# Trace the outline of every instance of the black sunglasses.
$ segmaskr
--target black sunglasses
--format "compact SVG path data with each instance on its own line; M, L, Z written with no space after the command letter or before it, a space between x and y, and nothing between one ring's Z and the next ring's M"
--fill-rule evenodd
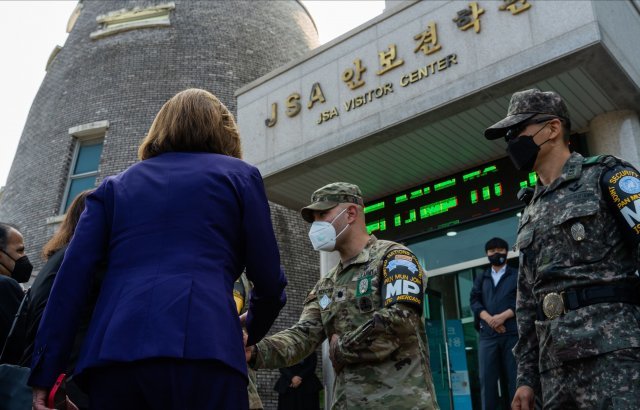
M507 142L514 139L518 137L526 127L533 124L537 124L549 121L554 119L558 119L562 122L562 118L553 116L555 117L547 117L537 118L532 120L526 121L513 127L509 128L505 134L505 139Z

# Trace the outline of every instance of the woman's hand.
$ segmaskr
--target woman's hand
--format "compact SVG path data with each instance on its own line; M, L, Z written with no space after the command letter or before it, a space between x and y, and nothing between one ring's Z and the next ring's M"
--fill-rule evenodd
M33 390L33 399L32 404L33 406L33 410L51 410L46 407L47 390L45 389L34 387Z
M33 387L33 399L32 403L33 407L33 410L53 410L45 406L46 402L48 390L46 389L39 388ZM68 396L66 397L66 410L78 410L79 410L77 406L70 400ZM56 410L65 410L65 409L53 409Z

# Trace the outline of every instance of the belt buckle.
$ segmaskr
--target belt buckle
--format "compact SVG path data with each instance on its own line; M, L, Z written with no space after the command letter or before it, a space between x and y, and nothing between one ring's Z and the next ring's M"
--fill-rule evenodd
M548 319L552 320L567 312L566 311L563 297L564 291L559 293L553 292L548 294L544 297L542 306L544 314Z

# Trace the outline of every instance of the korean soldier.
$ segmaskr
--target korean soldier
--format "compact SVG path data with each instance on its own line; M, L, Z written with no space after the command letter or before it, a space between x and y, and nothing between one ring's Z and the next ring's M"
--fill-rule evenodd
M640 176L634 167L622 160L609 155L587 158L569 150L570 119L566 105L557 93L531 89L513 94L506 117L484 131L487 139L505 138L508 154L517 169L537 172L538 181L532 193L521 195L528 203L519 222L517 242L520 258L516 310L519 338L514 351L517 363L517 388L512 405L512 409L533 409L534 396L541 398L544 408L637 409L640 402L640 295L637 258L640 227Z

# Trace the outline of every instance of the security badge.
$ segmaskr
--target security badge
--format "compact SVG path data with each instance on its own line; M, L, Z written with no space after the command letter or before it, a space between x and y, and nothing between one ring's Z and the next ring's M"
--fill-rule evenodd
M576 222L570 227L572 238L576 241L581 241L585 239L585 230L584 226L580 222Z

